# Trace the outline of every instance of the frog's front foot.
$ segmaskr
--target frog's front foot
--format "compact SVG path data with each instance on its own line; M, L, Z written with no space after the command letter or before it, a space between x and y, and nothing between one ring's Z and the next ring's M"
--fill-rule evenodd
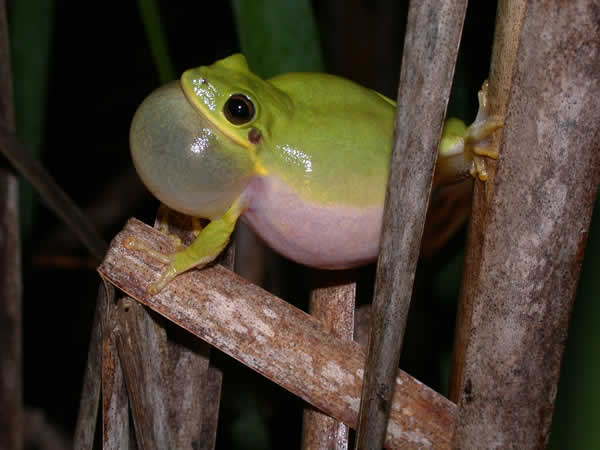
M490 139L493 132L503 126L503 118L489 114L487 96L488 84L486 80L478 94L479 108L475 121L468 127L461 120L454 118L449 118L445 123L439 150L439 154L435 181L437 185L451 184L470 176L478 178L485 181L488 176L486 158L498 159L498 151Z
M479 110L474 121L466 130L464 138L464 152L466 157L471 159L471 164L469 172L473 177L477 177L484 182L488 178L486 158L498 159L498 149L491 142L490 138L493 132L502 127L504 123L502 117L489 115L487 98L488 84L487 79L478 93Z
M172 280L180 273L176 268L172 262L166 267L161 272L159 279L154 283L149 286L147 290L150 295L154 295L158 293Z
M166 267L160 273L159 279L148 288L149 294L155 294L162 290L167 284L177 276L193 268L201 268L213 261L225 248L234 229L236 222L244 208L241 199L236 199L227 211L219 218L211 220L203 229L198 221L194 222L194 230L197 235L194 241L184 249L178 236L169 235L174 241L175 247L178 251L168 254L157 251L151 248L144 243L133 237L126 238L124 244L125 248L139 250L164 263Z
M153 258L167 265L161 272L158 280L149 286L147 290L149 294L153 295L159 292L172 280L178 275L189 268L189 264L185 264L187 259L184 255L185 250L178 251L173 253L162 253L150 247L143 242L133 237L127 237L124 242L125 248L141 251L147 254ZM181 241L177 236L169 235L173 240L176 248L181 248Z

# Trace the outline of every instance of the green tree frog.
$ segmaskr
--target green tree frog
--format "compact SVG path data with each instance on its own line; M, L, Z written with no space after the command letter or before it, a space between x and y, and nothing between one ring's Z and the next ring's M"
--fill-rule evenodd
M132 158L139 176L152 193L171 209L210 221L189 247L168 255L152 252L167 264L159 280L149 290L157 293L176 275L214 260L227 244L239 216L271 247L284 256L304 265L328 269L352 268L371 262L377 257L393 135L396 103L374 91L342 78L324 73L291 73L264 80L251 72L243 55L235 54L212 64L185 71L180 80L159 88L142 103L132 121L130 136ZM494 151L480 143L503 123L485 114L485 90L481 90L479 116L469 128L456 118L446 121L435 176L435 184L450 182L470 173L483 179L486 175L482 155L495 157ZM131 241L130 246L140 248L141 244Z

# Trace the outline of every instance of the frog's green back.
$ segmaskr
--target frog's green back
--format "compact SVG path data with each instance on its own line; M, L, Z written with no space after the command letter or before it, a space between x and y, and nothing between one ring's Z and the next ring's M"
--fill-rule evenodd
M273 128L271 138L278 148L260 155L265 167L276 174L297 191L304 198L321 203L364 207L382 204L384 199L390 158L395 110L393 102L372 90L363 87L351 81L327 74L305 73L290 73L273 78L268 81L287 94L293 102L292 116L278 120Z

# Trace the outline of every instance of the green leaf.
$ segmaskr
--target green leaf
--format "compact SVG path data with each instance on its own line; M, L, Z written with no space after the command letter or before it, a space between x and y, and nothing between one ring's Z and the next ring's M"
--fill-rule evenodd
M20 0L11 2L8 19L10 35L14 99L17 134L34 155L39 156L42 150L46 118L50 50L53 36L55 4L54 0ZM33 207L35 200L34 190L28 183L21 180L20 187L20 208L23 240L27 240L33 223Z
M310 2L306 0L287 1L273 0L233 0L232 4L242 51L246 56L253 71L263 78L268 78L283 73L298 71L307 71L322 72L324 67L317 29Z
M159 5L156 0L138 0L138 5L140 12L155 64L159 77L160 83L163 84L176 79L174 66L169 55L167 40L161 21Z

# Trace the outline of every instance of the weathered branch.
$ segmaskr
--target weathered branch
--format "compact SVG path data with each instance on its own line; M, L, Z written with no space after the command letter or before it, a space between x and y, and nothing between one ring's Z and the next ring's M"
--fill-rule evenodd
M201 450L211 450L215 448L221 393L223 375L221 371L213 367L209 367L206 376L206 383L204 387L204 394L202 399L203 403L203 410L201 431L198 448Z
M170 428L177 430L174 437L175 448L197 448L201 450L211 450L215 447L221 391L222 374L219 369L209 367L211 346L205 342L197 339L186 331L171 325L168 339L170 366L169 386L170 406ZM179 236L186 245L190 244L196 237L190 217L170 210L163 205L161 207L168 216L169 231ZM232 271L235 263L235 245L232 241L216 262ZM160 224L155 223L155 228Z
M170 404L169 426L173 434L174 448L189 448L210 449L214 448L215 441L202 439L202 430L207 431L208 427L204 422L211 414L216 417L209 422L215 422L216 433L216 418L218 414L218 405L213 405L214 393L209 392L209 378L210 346L187 332L176 327L162 319L161 324L167 329L168 341L168 354L169 370L168 383L163 387L168 389ZM220 385L215 398L220 399ZM150 311L145 308L147 315Z
M354 317L356 284L352 277L355 272L329 271L315 271L313 275L313 283L310 301L310 313L341 339L352 340L354 332ZM302 448L309 449L343 450L348 448L348 426L311 407L306 407L303 415Z
M356 426L365 355L364 351L357 343L342 340L333 335L316 319L244 280L227 270L217 265L198 271L191 271L178 277L156 296L150 297L146 289L157 277L163 266L144 252L126 249L123 245L123 238L133 236L152 247L164 251L174 251L173 242L169 237L135 220L130 220L123 231L115 237L105 260L99 269L101 275L130 295L182 327L272 380L328 414L351 426ZM403 372L398 370L386 444L391 447L407 448L428 445L438 448L448 448L453 431L455 405Z
M483 247L485 228L484 223L494 188L494 178L496 163L492 160L487 161L488 183L475 183L472 205L473 212L470 221L462 290L458 310L449 398L456 402L459 398L460 384L463 377L462 373L470 328L472 305L472 294L477 283L481 267L479 263ZM498 7L488 93L489 111L500 118L505 116L516 65L516 61L526 4L526 0L500 0ZM500 146L503 130L499 129L492 137L494 146Z
M109 336L115 342L127 389L138 447L150 449L157 448L187 448L214 449L219 404L221 375L215 368L209 372L210 346L187 332L175 327L148 309L129 298L122 298L112 314L114 325ZM188 245L195 237L192 231L191 218L174 212L163 207L159 212L155 229L167 222L170 233L177 235ZM223 254L220 261L232 268L234 260L233 246L230 246Z
M151 318L141 305L129 298L121 298L118 303L117 318L117 325L114 330L114 339L122 368L136 433L136 445L142 450L175 448L171 435L176 429L169 428L169 401L167 389L168 383L168 356L165 330Z
M102 324L104 316L106 313L108 298L114 298L114 287L109 284L105 284L101 283L99 289L96 301L96 308L94 316L92 330L88 352L88 356L84 376L83 385L75 431L73 440L74 448L89 449L93 448L94 437L97 424L101 389L101 383L103 335Z
M425 218L443 122L450 91L467 1L412 1L409 10L398 96L398 108L392 157L387 191L371 321L368 356L362 393L357 441L357 448L377 449L382 447L391 403L393 381L398 367L415 273L420 251Z
M102 414L102 448L105 450L130 449L129 411L128 399L122 367L117 352L113 331L113 327L115 323L115 302L114 289L107 289L107 293L105 309L101 315L102 337ZM99 307L97 304L97 312Z
M173 329L167 340L166 321L156 322L157 316L130 299L124 298L117 304L113 286L108 284L105 290L102 286L99 292L74 442L75 448L92 448L102 380L103 448L129 448L129 404L135 426L137 446L141 448L186 448L213 449L215 444L222 375L217 369L209 369L208 355L211 347L183 330ZM190 218L167 211L171 232L178 233L185 243L193 239L190 224ZM222 264L233 267L234 253L231 245L220 259Z
M454 446L460 448L544 448L547 443L564 344L600 173L600 81L597 69L600 52L600 28L597 21L596 2L587 0L572 1L500 2L494 58L490 80L490 104L492 113L500 112L509 92L502 146L496 172L485 186L477 186L469 242L480 241L468 254L460 308L456 346L454 394L459 401L459 416ZM510 50L517 50L514 76L510 66Z

